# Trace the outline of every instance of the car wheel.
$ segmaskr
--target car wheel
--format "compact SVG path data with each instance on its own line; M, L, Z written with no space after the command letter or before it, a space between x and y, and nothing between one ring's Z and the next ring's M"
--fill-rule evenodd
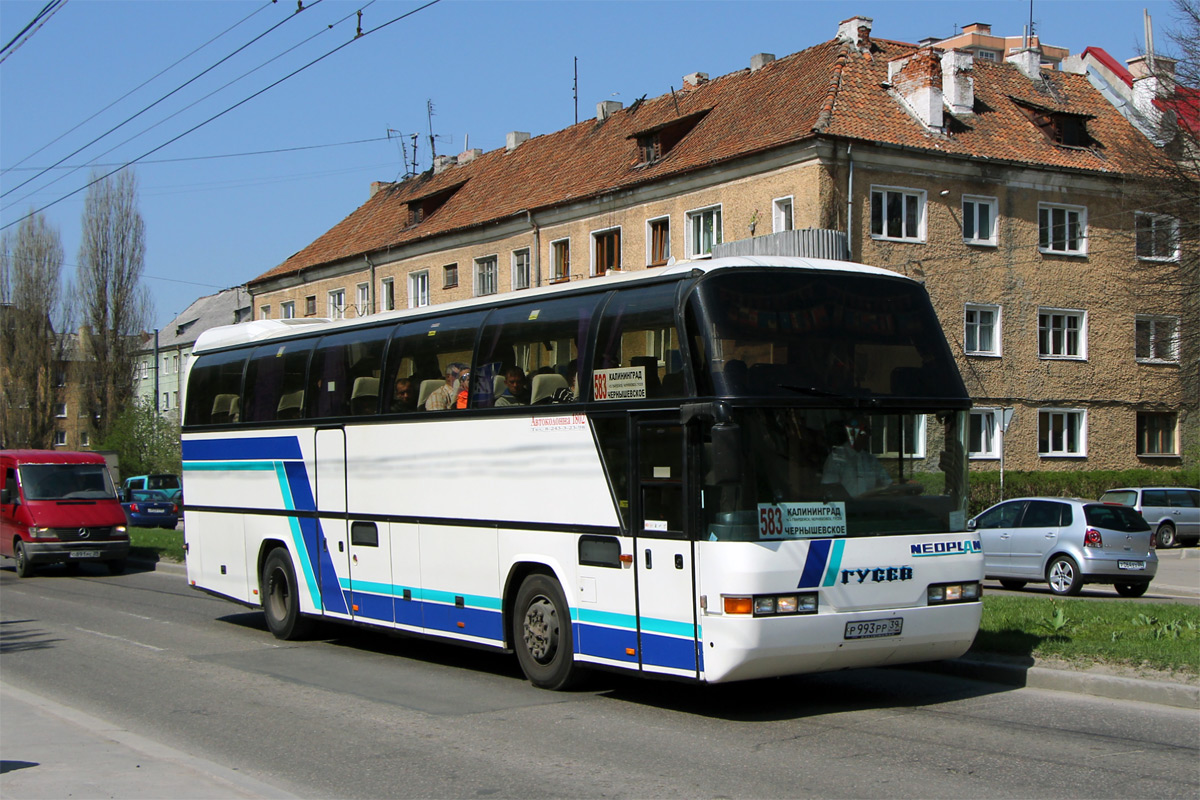
M1164 549L1174 547L1176 543L1176 530L1174 524L1170 522L1164 522L1159 527L1156 534L1157 538L1157 546Z
M1047 580L1053 593L1057 595L1066 596L1077 595L1082 588L1083 582L1078 566L1072 558L1064 555L1054 557L1047 568Z
M298 587L289 553L285 548L277 547L266 558L261 577L261 587L264 615L269 629L276 638L283 640L295 640L305 638L312 629L312 620L301 616Z
M15 542L14 549L14 558L16 562L16 573L19 578L26 578L32 576L34 569L28 558L23 542L19 539Z
M1124 583L1117 583L1114 588L1120 596L1130 598L1141 597L1148 591L1149 583L1136 583L1132 584Z
M557 581L543 574L532 574L524 580L517 594L512 621L514 647L522 670L533 685L550 690L567 689L576 682L580 672L574 664L571 621L569 610Z
M1027 581L1023 580L1009 579L999 579L999 582L1003 588L1015 591L1022 589L1026 586Z

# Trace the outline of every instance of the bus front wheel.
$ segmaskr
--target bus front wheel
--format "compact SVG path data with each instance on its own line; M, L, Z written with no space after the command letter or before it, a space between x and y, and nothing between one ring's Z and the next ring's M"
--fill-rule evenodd
M264 613L268 628L275 637L282 640L294 640L304 638L311 631L312 621L300 615L298 587L289 554L285 548L275 548L267 557L263 566L261 581Z
M541 688L559 690L568 688L577 681L580 672L573 660L573 643L569 609L557 581L543 574L534 574L525 578L517 594L513 618L513 641L520 666L532 684Z

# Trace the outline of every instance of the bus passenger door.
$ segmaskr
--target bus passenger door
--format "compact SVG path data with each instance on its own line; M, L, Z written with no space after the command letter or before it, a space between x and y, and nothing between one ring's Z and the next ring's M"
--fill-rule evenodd
M640 661L643 671L693 677L698 674L696 599L693 559L693 544L686 532L685 431L676 418L669 421L642 419L635 422L633 524Z
M346 455L345 432L340 428L317 429L315 436L316 467L315 472L315 501L318 515L317 524L321 533L319 581L325 613L329 616L347 618L352 616L349 603L350 587L346 486Z

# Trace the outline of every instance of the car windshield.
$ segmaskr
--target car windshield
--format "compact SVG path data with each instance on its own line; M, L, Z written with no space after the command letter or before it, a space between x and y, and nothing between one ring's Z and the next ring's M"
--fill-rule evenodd
M19 467L21 485L26 499L30 501L49 500L103 499L114 497L115 493L107 468L102 464L30 464Z
M965 412L928 409L923 413L891 413L791 407L732 409L730 421L710 428L711 445L706 450L704 498L705 528L699 534L710 540L775 540L963 531L966 521ZM737 445L722 447L723 429L737 427Z
M1091 526L1122 532L1140 532L1149 531L1150 527L1141 514L1131 507L1111 505L1085 505L1084 510L1087 523Z

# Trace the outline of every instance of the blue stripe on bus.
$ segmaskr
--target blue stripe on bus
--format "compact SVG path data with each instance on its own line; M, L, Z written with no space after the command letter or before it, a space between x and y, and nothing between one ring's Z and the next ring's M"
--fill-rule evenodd
M297 436L275 436L270 437L184 440L182 444L182 457L183 461L256 460L298 460L303 458Z
M649 634L643 629L642 638L642 666L656 666L687 670L697 670L697 645L695 639L669 637Z
M799 583L797 588L814 588L819 586L825 574L832 540L825 540L812 540L809 544L806 560Z
M460 608L451 605L423 602L424 628L428 631L439 631L448 633L463 634L499 641L503 641L503 620L501 612L468 607Z
M623 627L619 628L607 627L579 623L574 626L576 652L580 654L627 662L635 666L637 665L637 635L635 630ZM632 655L627 651L633 650Z

